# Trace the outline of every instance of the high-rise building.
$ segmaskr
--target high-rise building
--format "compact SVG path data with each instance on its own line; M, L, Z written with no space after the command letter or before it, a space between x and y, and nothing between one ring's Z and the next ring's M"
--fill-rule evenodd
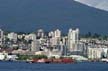
M39 51L39 41L35 40L36 41L32 41L31 46L31 51L36 51L34 52Z
M61 32L58 28L56 31L55 29L54 36L54 37L59 38L61 37Z
M52 46L53 45L58 45L60 41L61 35L61 31L58 29L54 31L54 35L51 39Z
M68 38L68 42L67 47L68 45L68 49L70 52L77 51L78 51L77 44L78 46L79 36L79 29L74 30L70 29L69 28Z
M54 32L52 31L48 33L48 37L54 37Z
M0 46L4 45L3 44L3 40L4 34L3 36L3 32L0 28Z
M37 32L37 37L39 38L43 38L44 37L44 33L43 29L39 29Z

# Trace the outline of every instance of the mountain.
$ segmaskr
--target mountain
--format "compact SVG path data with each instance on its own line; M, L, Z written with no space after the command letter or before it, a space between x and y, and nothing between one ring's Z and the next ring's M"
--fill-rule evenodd
M42 28L46 31L54 30L54 29L58 28L62 30L62 32L67 33L68 29L70 28L74 28L78 27L80 29L81 33L93 32L94 33L108 34L108 12L106 11L101 10L91 7L88 6L80 3L73 0L0 0L0 27L6 30L18 32L20 31L24 32L28 32L35 31L37 29Z
M108 0L74 0L76 1L87 5L93 7L107 11L108 11Z

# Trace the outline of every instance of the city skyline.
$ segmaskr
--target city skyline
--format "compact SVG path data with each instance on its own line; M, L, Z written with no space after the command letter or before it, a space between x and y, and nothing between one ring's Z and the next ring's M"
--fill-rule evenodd
M24 55L45 55L49 57L55 56L56 58L64 56L69 56L73 55L82 56L92 60L98 60L104 57L107 58L108 50L108 38L107 36L104 40L102 36L97 36L99 35L95 34L95 37L91 37L90 33L88 36L89 37L81 37L79 33L80 33L80 32L79 28L74 29L70 28L67 33L67 35L62 35L62 34L61 30L57 29L49 32L47 33L42 29L37 30L37 32L32 33L32 32L28 34L23 33L21 34L13 32L7 32L9 33L5 34L4 35L5 31L0 30L0 44L1 50L4 49L4 50L9 49L13 50L9 52L8 53Z
M108 69L108 16L108 0L0 0L0 71L107 71Z

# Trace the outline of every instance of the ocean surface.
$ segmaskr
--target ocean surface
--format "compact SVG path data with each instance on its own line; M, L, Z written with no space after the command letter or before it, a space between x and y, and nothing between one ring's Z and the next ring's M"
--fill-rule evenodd
M34 64L36 63L33 64L21 62L0 62L0 71L108 71L108 63L94 63L96 62L92 63L88 63L88 62L81 63L67 64Z
M69 28L79 28L81 33L85 33L90 32L104 34L108 34L108 12L84 5L73 0L0 0L0 28L4 28L3 29L8 31L23 32L29 32L36 31L36 30L41 28L45 30L46 32L49 31L54 30L58 28L59 29L63 32L67 33Z

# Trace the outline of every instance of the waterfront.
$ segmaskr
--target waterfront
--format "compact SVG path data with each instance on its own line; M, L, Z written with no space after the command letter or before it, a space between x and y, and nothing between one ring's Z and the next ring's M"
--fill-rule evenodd
M33 63L29 64L31 63L19 62L0 62L0 71L107 71L108 69L107 65L108 67L108 63L96 62L85 62L81 63L67 64L37 64Z

